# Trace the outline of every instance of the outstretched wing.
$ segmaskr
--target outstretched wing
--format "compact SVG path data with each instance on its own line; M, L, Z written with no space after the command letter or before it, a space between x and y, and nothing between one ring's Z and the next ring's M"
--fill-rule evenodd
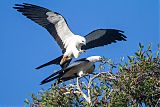
M70 37L72 37L70 36L74 34L70 31L70 30L65 20L62 15L58 14L60 13L52 12L51 10L38 6L30 4L24 3L22 4L15 4L15 7L12 8L16 9L19 12L23 13L22 14L36 23L47 29L47 30L57 42L59 46L60 46L63 51L64 51L65 41Z
M90 33L89 34L85 36L86 41L86 45L84 45L83 44L82 49L85 50L93 48L102 46L107 45L112 43L116 43L118 41L126 41L125 37L126 39L126 36L122 33L124 33L123 31L114 29L97 29L99 30L95 30Z

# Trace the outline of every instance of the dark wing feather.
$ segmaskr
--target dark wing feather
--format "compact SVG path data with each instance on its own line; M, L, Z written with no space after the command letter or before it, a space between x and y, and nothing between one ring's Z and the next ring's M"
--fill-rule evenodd
M52 64L56 64L59 65L61 60L63 56L62 54L61 56L54 59L44 64L37 67L36 69L38 69L42 68L46 66L48 66Z
M62 72L62 71L58 71L52 74L53 74L43 80L42 80L40 85L42 85L49 82L55 80L55 79L59 79L60 78L60 75L55 76L56 74L58 74L59 72ZM54 76L55 76L55 77Z
M55 86L63 82L73 79L79 77L76 75L72 75L74 76L64 78L58 79L58 81L53 84Z
M56 79L58 79L58 83L62 82L60 81L65 81L75 78L75 75L77 78L76 72L75 74L75 70L72 72L72 68L73 69L78 66L81 65L79 66L84 66L82 65L86 63L83 63L87 61L77 61L73 63L67 67L63 69L52 74L48 77L44 79L41 83L41 85L47 83ZM65 75L70 75L71 74L69 74L66 73L71 73L72 75L68 77L63 76Z
M34 69L40 69L47 66L54 64L60 65L62 69L63 68L66 68L70 63L72 59L72 58L68 60L67 60L62 64L60 64L61 58L62 60L63 55L60 56L46 63L41 65Z
M12 8L16 9L19 12L23 13L22 14L36 23L47 29L47 30L57 42L60 47L61 47L62 51L66 50L64 48L64 42L66 38L67 40L68 35L72 35L73 34L68 27L67 23L63 17L63 16L58 13L54 12L51 11L51 10L38 6L31 4L24 3L22 4L15 4L15 7Z
M123 31L114 29L100 29L93 31L87 35L85 36L86 40L86 45L83 45L82 48L84 50L90 49L96 47L98 47L106 45L113 43L116 43L118 41L126 41L125 37L126 39L126 36L122 33L124 33Z
M79 76L73 75L75 76L64 78L62 78L54 77L47 80L43 80L40 85L42 85L52 81L56 79L58 79L53 85L55 86L61 83L75 78Z

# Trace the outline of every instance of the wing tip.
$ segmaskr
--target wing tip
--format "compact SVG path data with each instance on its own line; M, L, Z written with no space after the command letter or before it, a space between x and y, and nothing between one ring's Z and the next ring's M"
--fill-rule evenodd
M34 68L37 69L37 70L41 68L41 66Z
M116 30L119 32L124 33L124 31L122 30Z
M122 40L127 41L126 39L128 37L123 34L125 32L121 30L117 30L119 34L122 38Z
M27 7L38 7L38 6L31 4L27 3L24 3L20 4L14 4L14 7L12 8L17 9L18 8L19 9Z
M41 82L39 85L43 85L44 83Z
M40 85L44 85L44 84L48 83L48 81L44 81L44 80L40 82Z
M21 3L23 4L14 4L15 6L20 7L24 7L25 5L25 3Z
M16 4L11 8L18 9L22 8L22 5L20 4Z
M125 31L117 29L111 29L109 30L113 30L117 32L118 34L119 36L120 34L121 39L120 41L124 40L122 41L128 41L126 40L127 36L124 35L124 33Z
M14 4L13 8L16 9L17 9L17 11L22 9L26 6L22 4Z
M45 79L41 81L40 84L41 85L45 84L51 81L50 80L50 79L45 80L47 79Z

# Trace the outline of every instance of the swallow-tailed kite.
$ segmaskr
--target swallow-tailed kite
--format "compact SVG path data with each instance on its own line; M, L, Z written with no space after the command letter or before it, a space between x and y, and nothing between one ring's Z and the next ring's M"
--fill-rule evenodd
M56 12L54 12L46 8L45 8L31 4L24 3L22 4L15 4L15 7L12 8L17 9L17 11L22 13L25 16L43 27L47 29L47 30L52 36L56 41L62 50L63 56L58 58L62 58L61 59L60 63L63 67L62 63L63 65L65 61L70 61L72 57L76 57L75 58L79 57L80 53L84 51L85 50L90 49L96 47L107 45L117 41L126 41L126 36L123 35L123 31L114 29L99 29L95 30L83 37L83 36L76 35L72 33L68 26L66 21L63 16Z
M67 67L62 69L62 70L56 72L51 75L42 81L41 84L44 84L56 79L57 79L57 81L54 85L58 84L65 81L76 78L77 77L81 77L85 75L85 74L89 74L93 72L95 68L95 64L93 63L98 62L102 62L103 60L104 59L100 56L92 56L87 58L83 58L81 59L76 61Z

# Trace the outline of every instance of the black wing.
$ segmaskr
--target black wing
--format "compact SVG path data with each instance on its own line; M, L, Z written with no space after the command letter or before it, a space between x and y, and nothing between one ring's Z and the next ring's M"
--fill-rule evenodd
M58 71L52 74L43 80L42 80L40 85L47 83L56 79L59 79L61 76L63 72L61 69L60 71ZM56 75L57 75L57 76L56 77Z
M47 29L47 30L57 42L60 47L61 47L62 51L66 50L65 49L64 46L64 42L68 37L68 35L72 35L73 34L70 30L67 24L67 23L63 17L63 16L58 13L54 12L53 12L50 10L49 9L38 6L31 4L24 3L22 4L15 4L15 7L12 8L16 9L19 12L23 13L22 14L36 23Z
M75 78L79 76L74 75L74 76L71 77L61 78L59 76L47 79L42 81L40 85L42 85L52 81L56 79L59 79L52 85L56 86L56 85L61 83Z
M106 45L113 43L116 43L118 41L126 41L125 37L126 39L126 36L122 33L124 33L123 31L114 29L97 29L99 30L95 30L90 33L89 34L85 36L86 40L86 45L83 45L82 48L84 50L90 49L96 47L98 47Z

